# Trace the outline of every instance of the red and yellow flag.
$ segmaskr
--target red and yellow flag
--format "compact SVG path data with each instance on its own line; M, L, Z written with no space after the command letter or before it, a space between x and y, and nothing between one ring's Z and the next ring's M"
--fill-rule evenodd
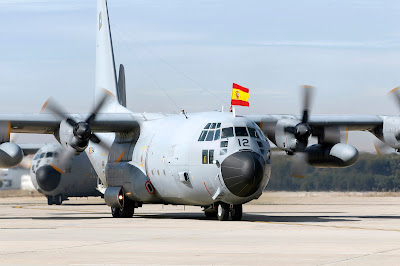
M248 103L249 97L249 89L241 86L237 84L233 83L232 94L231 105L248 106L249 106L249 101Z

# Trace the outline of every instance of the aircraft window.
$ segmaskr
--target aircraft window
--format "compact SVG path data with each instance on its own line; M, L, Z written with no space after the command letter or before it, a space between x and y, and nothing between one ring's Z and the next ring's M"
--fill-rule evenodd
M43 158L45 155L45 153L41 153L43 154L40 154L40 158Z
M214 150L209 150L209 164L213 164L214 156Z
M46 158L52 157L53 155L53 153L52 152L48 152L46 155Z
M223 128L222 130L222 134L221 138L224 138L233 137L233 128L231 127L227 128Z
M157 174L160 175L159 170L157 170Z
M165 169L163 169L163 174L166 175Z
M221 141L220 147L228 147L228 141Z
M215 129L216 125L216 123L212 123L210 127L210 129Z
M248 136L247 129L246 131L246 127L235 127L235 135L239 137L244 136Z
M221 127L221 123L218 123L216 129L217 127L217 129Z
M220 151L220 155L225 155L227 153L227 149L221 149Z
M199 141L204 141L205 138L207 134L207 131L202 131L202 132L198 140Z
M202 162L203 164L207 164L208 160L208 150L202 150Z
M214 140L219 140L220 136L220 129L218 129L217 131L216 129Z
M249 134L250 136L255 138L259 138L259 136L257 132L254 128L249 128L251 127L248 128Z
M39 158L40 154L39 154L35 155L35 156L33 160L35 160Z
M262 148L263 146L261 142L259 141L257 141L259 147Z
M216 131L210 130L207 135L206 140L207 141L213 141L214 136L214 132Z
M204 128L205 129L209 129L211 124L212 123L208 123Z
M265 141L266 141L266 138L262 130L258 130L257 128L257 132L261 139Z
M261 153L264 155L265 154L265 150L264 149L260 149Z

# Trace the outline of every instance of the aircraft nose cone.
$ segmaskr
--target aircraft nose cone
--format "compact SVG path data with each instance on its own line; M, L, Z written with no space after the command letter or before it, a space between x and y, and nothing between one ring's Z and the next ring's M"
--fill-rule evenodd
M264 173L265 169L265 162L263 158L258 154L254 152L246 151L241 151L228 156L221 164L221 170L223 179L228 189L235 195L241 197L246 197L251 195L255 193L258 189L263 178Z
M44 165L36 170L36 179L39 186L42 190L47 191L51 191L55 189L59 184L61 179L61 173L57 171L50 165Z

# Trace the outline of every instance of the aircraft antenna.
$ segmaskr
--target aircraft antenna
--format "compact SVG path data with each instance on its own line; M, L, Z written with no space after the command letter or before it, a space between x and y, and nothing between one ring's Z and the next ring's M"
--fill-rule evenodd
M152 81L156 84L159 89L163 91L163 92L175 106L177 109L181 111L182 109L173 99L159 83L151 74L150 72L140 58L133 50L131 48L129 52L133 54L141 65L142 65L144 71ZM122 35L118 30L114 32L118 33L116 34L118 35ZM122 36L121 39L123 39Z
M192 82L199 88L205 91L211 95L213 96L224 104L230 104L219 97L214 93L208 89L201 86L201 85L188 75L182 71L178 70L175 66L172 65L165 59L151 49L147 47L143 46L143 47L149 54L157 57L164 63L174 71ZM135 40L137 40L137 38L131 33L125 34ZM119 30L119 27L117 25L113 24L111 25L118 30ZM131 52L133 50L132 48Z

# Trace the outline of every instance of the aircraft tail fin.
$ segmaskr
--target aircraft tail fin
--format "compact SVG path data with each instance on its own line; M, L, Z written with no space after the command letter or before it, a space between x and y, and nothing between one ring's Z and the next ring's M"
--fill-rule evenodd
M124 71L122 66L122 75L117 85L116 71L114 59L113 46L108 13L107 2L106 0L97 0L97 27L96 50L96 75L95 98L96 103L102 99L102 95L105 89L115 97L110 98L109 102L104 105L102 112L119 112L124 111L121 105L123 102L126 106L126 94L120 95L120 93L125 92L125 85L123 90L119 88L119 83L125 84Z

